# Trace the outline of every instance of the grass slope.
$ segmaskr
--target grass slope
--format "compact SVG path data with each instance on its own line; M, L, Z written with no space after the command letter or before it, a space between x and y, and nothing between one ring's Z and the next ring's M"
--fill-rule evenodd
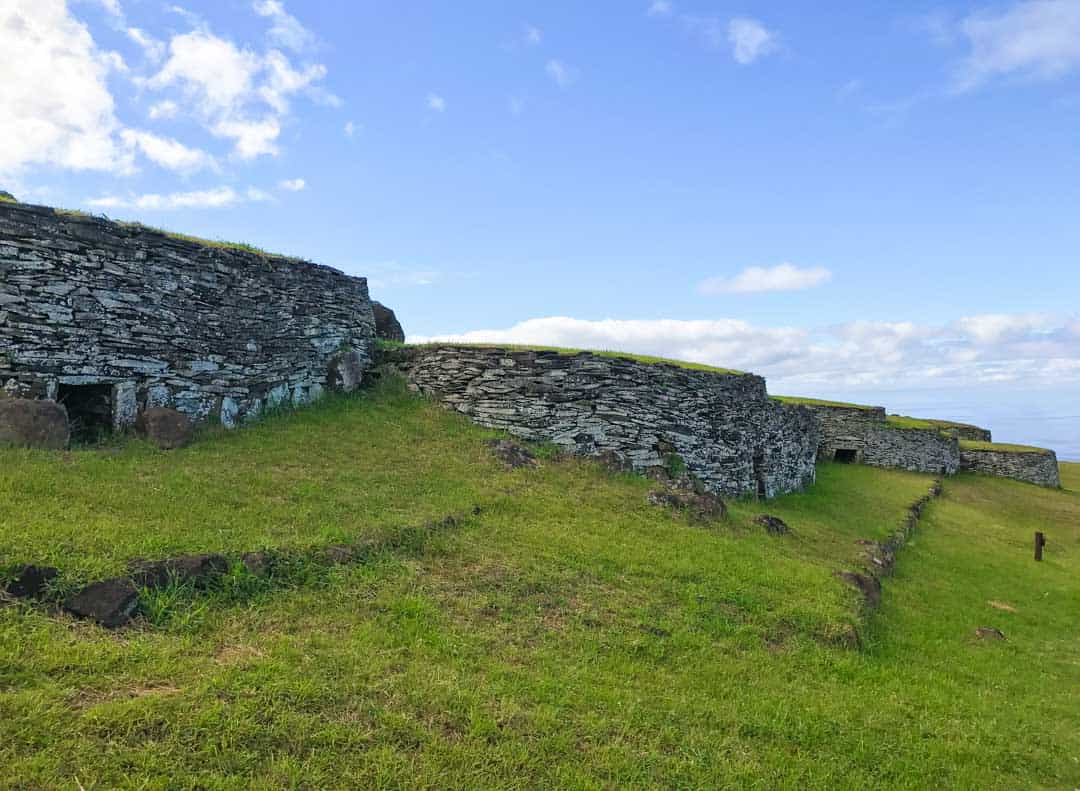
M1051 452L1047 449L1031 446L971 440L961 440L960 445L962 449L977 451L991 451L1015 453L1047 454Z
M856 651L836 643L855 620L857 598L832 576L857 552L856 538L883 538L931 482L924 476L855 466L823 465L815 489L768 503L734 502L730 521L706 529L645 504L646 480L611 475L584 461L547 463L539 470L505 471L488 458L478 429L389 385L365 399L337 402L165 455L134 444L109 453L31 454L0 451L0 563L45 558L89 576L137 555L180 550L310 545L368 534L479 502L483 515L411 552L383 552L366 565L338 568L310 582L235 598L179 597L149 626L114 634L19 605L0 607L0 787L168 788L509 787L1074 787L1080 775L1080 708L1069 691L1080 688L1080 647L1075 639L1080 563L1080 494L970 476L950 481L885 588L885 606L863 631L867 647ZM749 523L762 510L786 518L795 534L772 539ZM1040 524L1050 536L1046 563L1030 561L1030 532ZM1003 628L1007 642L979 644L970 635L981 624Z

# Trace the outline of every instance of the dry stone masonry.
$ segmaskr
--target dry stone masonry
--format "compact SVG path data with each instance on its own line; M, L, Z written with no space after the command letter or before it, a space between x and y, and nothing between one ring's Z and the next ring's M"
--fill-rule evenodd
M575 354L442 345L384 350L382 362L401 372L415 389L464 414L480 425L505 430L524 439L549 441L581 456L615 456L638 472L669 465L675 455L711 492L731 496L750 494L769 497L813 484L819 431L810 410L769 400L762 377L711 372L584 353Z
M955 434L936 428L898 428L888 424L885 408L819 404L811 404L807 406L815 414L821 427L819 458L934 474L954 475L960 468L960 453L959 440Z
M988 475L1011 478L1043 486L1057 488L1061 486L1059 467L1056 455L1052 450L1034 449L1020 449L1012 450L1007 446L999 446L992 448L974 447L968 443L961 443L961 469Z
M64 404L76 430L88 424L119 429L132 426L140 409L174 407L198 421L213 417L230 427L275 405L305 403L317 398L327 386L354 390L373 361L376 325L365 279L350 277L328 267L242 249L198 243L141 227L21 204L0 203L0 393L12 398L52 399Z

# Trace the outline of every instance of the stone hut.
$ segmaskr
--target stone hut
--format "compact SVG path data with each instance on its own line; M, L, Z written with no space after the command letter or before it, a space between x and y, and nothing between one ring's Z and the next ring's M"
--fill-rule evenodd
M203 242L91 216L7 202L0 203L0 392L10 397L50 399L64 403L74 426L122 429L132 425L140 408L170 406L198 420L218 419L228 427L275 405L300 404L316 399L327 387L356 388L375 353L375 323L366 281L327 267L234 246Z

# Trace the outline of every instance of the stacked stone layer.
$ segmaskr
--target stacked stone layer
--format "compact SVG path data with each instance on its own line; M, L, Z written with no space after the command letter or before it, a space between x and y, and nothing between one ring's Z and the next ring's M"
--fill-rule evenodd
M758 494L768 497L806 487L814 482L818 431L816 421L806 408L781 404L768 399L764 379L753 375L729 375L584 353L572 354L444 345L385 350L381 360L402 373L413 388L470 417L474 422L528 439L553 442L574 453L587 456L615 455L638 472L667 465L675 453L709 490L728 496Z
M199 421L214 415L230 426L271 405L313 401L330 383L329 367L344 354L349 370L362 371L373 362L375 326L366 280L303 261L186 241L144 228L19 204L0 203L0 386L8 396L55 398L61 385L111 385L114 426L131 426L140 407L174 406Z
M1041 452L976 449L961 447L961 469L988 475L1011 478L1043 486L1057 488L1061 486L1059 464L1055 453L1049 450Z

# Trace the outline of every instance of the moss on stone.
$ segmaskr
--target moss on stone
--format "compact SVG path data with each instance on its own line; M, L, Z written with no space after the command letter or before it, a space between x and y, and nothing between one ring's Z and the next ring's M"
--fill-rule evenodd
M971 440L961 440L960 445L962 450L995 452L1008 453L1024 453L1048 455L1052 453L1050 450L1038 447L994 442L987 442Z
M795 405L814 406L844 408L872 411L879 408L875 406L829 400L812 398L777 395L773 395L772 399L783 403Z

